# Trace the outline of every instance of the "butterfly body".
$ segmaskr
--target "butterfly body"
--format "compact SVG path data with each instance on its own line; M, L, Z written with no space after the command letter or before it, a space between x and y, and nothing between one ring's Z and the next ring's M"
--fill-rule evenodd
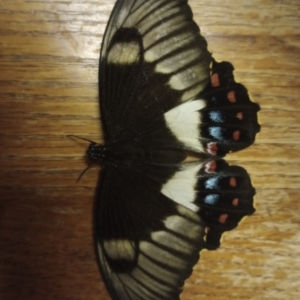
M113 300L151 300L161 299L170 300L179 299L185 279L191 274L193 267L199 258L199 251L204 248L215 249L219 246L222 233L235 228L242 218L253 213L253 197L255 192L248 174L243 168L230 165L221 158L230 152L240 150L251 145L260 128L257 119L258 105L250 100L246 88L234 80L232 64L225 62L217 63L208 51L206 42L192 18L191 9L184 0L118 0L110 18L102 45L99 76L100 105L106 140L105 146L92 142L87 152L91 161L102 163L100 190L97 208L97 240L101 270Z
M135 163L142 163L165 164L179 163L184 161L187 156L184 150L177 147L172 148L170 145L166 144L154 145L154 142L150 145L141 145L140 143L131 141L129 142L102 145L98 144L91 144L87 150L87 154L90 160L90 161L104 163L102 164Z

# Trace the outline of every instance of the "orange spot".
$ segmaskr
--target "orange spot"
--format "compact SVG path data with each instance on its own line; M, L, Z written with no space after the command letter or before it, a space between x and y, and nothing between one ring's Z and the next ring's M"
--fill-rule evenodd
M207 153L211 154L212 155L216 155L218 150L217 143L213 142L209 143L208 142L206 149Z
M232 202L233 207L234 206L238 206L239 200L238 198L234 198Z
M240 135L240 131L235 131L233 134L233 139L237 141L238 139L239 141Z
M209 234L208 233L210 229L209 227L205 227L205 234Z
M227 95L228 100L232 103L235 103L236 102L235 93L234 91L230 91Z
M244 119L243 118L243 114L244 113L241 112L237 113L236 117L240 120Z
M236 179L233 177L230 178L230 183L229 181L230 186L235 187L236 185Z
M217 166L215 161L211 161L205 164L205 172L208 173L213 173L216 169Z
M219 86L220 82L219 84L219 77L217 73L213 73L215 74L212 74L211 79L211 83L213 87L215 87Z
M220 214L219 221L220 223L224 224L226 221L228 217L228 214L222 214L221 216Z

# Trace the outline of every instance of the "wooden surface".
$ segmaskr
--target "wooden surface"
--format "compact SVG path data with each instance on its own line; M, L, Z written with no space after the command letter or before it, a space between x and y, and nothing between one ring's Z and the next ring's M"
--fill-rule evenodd
M80 173L86 166L84 156L87 143L66 138L66 134L75 134L102 142L102 137L99 117L97 81L99 54L103 33L115 0L38 0L0 0L0 151L0 299L109 299L98 270L93 235L94 194L97 185L98 169L89 170L79 182L75 183ZM299 198L300 176L300 99L300 48L299 16L300 4L299 0L265 0L241 1L207 0L192 0L191 4L196 20L208 42L210 50L216 59L231 61L235 67L237 80L246 85L252 97L262 107L259 116L262 129L254 146L228 158L232 163L244 166L249 172L257 190L255 214L245 220L238 228L224 236L221 248L214 252L203 251L193 274L186 284L182 299L286 299L300 299L300 203Z

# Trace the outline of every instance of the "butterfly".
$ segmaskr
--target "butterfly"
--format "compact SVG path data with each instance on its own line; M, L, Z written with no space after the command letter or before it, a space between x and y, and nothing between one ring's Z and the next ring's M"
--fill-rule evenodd
M100 105L106 141L104 146L92 141L87 151L90 161L102 163L100 190L97 207L97 239L100 265L103 276L112 298L122 300L179 299L185 280L191 275L193 266L197 263L201 249L215 249L219 247L222 233L235 228L242 217L254 213L253 200L255 190L246 171L238 166L231 166L221 158L230 152L243 149L251 145L260 129L257 119L259 105L250 101L246 87L234 81L233 66L228 62L216 62L207 49L207 44L192 16L192 11L185 0L117 0L106 28L101 51L99 77Z

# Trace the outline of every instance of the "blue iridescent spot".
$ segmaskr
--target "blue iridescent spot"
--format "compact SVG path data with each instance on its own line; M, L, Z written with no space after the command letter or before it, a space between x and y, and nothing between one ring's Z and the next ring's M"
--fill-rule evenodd
M211 177L213 178L209 178L207 181L206 179L205 186L208 190L209 189L214 189L218 187L218 185L219 177Z
M220 195L214 194L209 194L211 195L207 195L204 200L205 203L208 204L213 205L217 203L219 196Z
M211 120L217 123L223 123L224 121L224 119L220 111L211 111L209 114Z
M209 127L209 132L211 136L215 138L221 140L219 139L223 139L222 134L222 128L220 127Z

